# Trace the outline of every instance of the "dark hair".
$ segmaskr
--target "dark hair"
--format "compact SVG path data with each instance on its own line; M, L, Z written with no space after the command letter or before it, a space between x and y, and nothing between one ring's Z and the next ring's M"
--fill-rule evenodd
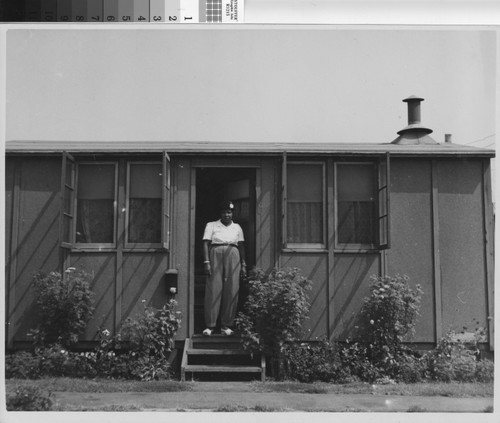
M234 208L234 204L231 201L227 200L225 200L220 203L219 211L231 210L231 212Z

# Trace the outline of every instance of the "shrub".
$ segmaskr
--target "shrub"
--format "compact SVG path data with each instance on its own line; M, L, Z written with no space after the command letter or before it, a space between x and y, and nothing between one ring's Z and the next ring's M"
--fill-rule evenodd
M399 363L401 359L406 366L411 359L412 352L404 345L404 341L409 340L413 334L417 316L419 315L419 307L422 291L418 284L412 290L408 284L409 278L405 276L397 276L393 277L387 276L382 277L372 276L370 280L370 296L364 299L359 318L362 339L368 345L367 354L371 363L385 371L390 377L397 377L400 372Z
M364 331L363 336L366 341L372 345L371 350L372 358L377 361L386 361L403 349L403 342L413 335L417 317L419 313L419 307L422 290L418 284L413 291L409 286L407 276L397 276L393 277L387 276L382 277L372 276L370 280L370 296L364 299L363 305L360 314L360 322Z
M5 378L32 379L36 379L40 377L39 368L39 357L30 352L24 351L18 351L11 354L7 354L5 357Z
M349 368L344 367L339 354L339 346L326 340L322 340L312 343L286 343L283 349L283 377L307 383L316 381L342 383L350 381L350 375Z
M70 350L61 344L56 343L35 348L34 352L17 352L6 356L6 378L37 378L45 376L56 377L62 376L91 378L96 377L135 379L142 380L165 379L170 378L170 365L167 360L168 353L175 347L174 337L180 325L181 315L176 309L176 302L172 299L160 310L145 306L143 314L134 319L130 318L126 320L119 335L115 337L107 330L99 330L98 334L99 340L98 346L92 351L80 352Z
M282 363L282 350L285 342L294 341L298 339L302 332L302 326L308 315L310 306L306 293L311 289L311 282L299 274L299 269L274 269L266 276L262 270L255 270L249 279L249 294L244 305L244 311L239 313L236 320L236 324L243 338L244 345L247 349L261 351L271 359L271 372L275 377L279 377L280 367Z
M447 382L453 381L470 382L488 382L493 380L493 363L488 360L478 360L479 355L478 340L481 334L477 334L474 338L468 339L462 338L453 331L449 331L446 335L442 337L435 348L426 354L426 357L429 376L432 380Z
M175 346L174 338L177 331L180 327L181 319L181 312L176 310L177 302L172 299L159 310L149 306L145 306L142 314L135 319L131 318L127 318L121 329L120 338L125 344L130 351L136 353L139 357L145 357L153 356L161 359L165 359Z
M51 411L53 404L51 397L51 392L47 395L43 394L39 388L35 386L19 386L16 390L14 394L7 396L6 405L8 411Z
M398 275L394 277L386 276L382 277L372 276L370 280L370 295L364 298L362 307L358 316L358 332L352 343L348 341L340 353L341 360L350 371L354 375L365 381L373 382L384 379L406 382L416 382L425 379L426 362L413 351L406 346L404 342L410 339L413 334L419 307L422 290L418 284L413 290L408 285L409 277Z
M493 361L487 359L483 359L478 361L476 365L475 374L475 378L477 382L481 382L486 383L493 382L494 378L494 365Z
M88 322L91 318L93 313L93 294L89 286L90 276L83 271L76 271L73 267L65 271L64 278L59 272L51 272L47 274L39 271L34 277L35 298L39 314L39 325L31 334L36 345L41 346L46 346L56 342L66 347L76 343L80 335L84 332Z
M340 352L340 357L343 364L346 369L349 369L349 373L363 381L373 382L384 376L382 370L375 365L369 360L368 347L364 342L351 342L347 341L347 345L342 348Z

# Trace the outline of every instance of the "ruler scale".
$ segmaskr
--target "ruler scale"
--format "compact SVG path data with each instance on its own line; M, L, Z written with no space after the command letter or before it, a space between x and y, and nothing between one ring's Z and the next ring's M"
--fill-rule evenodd
M26 0L25 5L25 20L28 22L41 22L41 1L39 0Z
M120 22L133 22L134 0L119 0L118 3L118 7L117 20Z
M149 0L135 0L133 4L133 21L138 22L145 22L149 21L150 7Z
M180 8L181 4L179 0L165 0L165 13L166 19L165 21L169 23L179 23L181 22L180 17Z
M58 22L70 22L72 19L72 4L71 0L58 0L57 3L57 15L56 17Z
M103 0L103 16L104 22L112 23L113 22L118 22L118 15L119 11L118 6L118 0Z
M87 4L87 13L88 21L91 22L102 22L103 20L103 0L86 0Z
M41 0L41 20L44 22L56 22L57 20L57 0Z
M165 4L166 0L150 0L150 22L157 23L161 22L165 22Z
M12 17L5 16L4 22L19 22L23 17L25 22L100 22L111 23L126 22L177 23L209 23L244 22L244 0L0 0L4 3L12 5L9 7L3 6L2 12L11 11Z
M86 22L87 20L87 1L85 0L84 1L80 0L71 0L72 4L72 22Z

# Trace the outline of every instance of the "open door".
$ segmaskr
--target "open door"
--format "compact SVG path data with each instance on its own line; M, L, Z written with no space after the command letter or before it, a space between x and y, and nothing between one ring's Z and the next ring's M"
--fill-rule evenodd
M210 221L218 220L220 217L218 208L221 201L226 198L234 203L233 221L239 224L243 230L245 239L247 270L252 269L255 265L255 186L256 174L255 169L241 168L198 168L196 172L196 199L195 222L195 264L194 321L194 333L201 333L205 326L203 308L204 293L206 276L204 274L202 248L202 239L206 223ZM239 307L243 305L246 295L245 286L240 284Z

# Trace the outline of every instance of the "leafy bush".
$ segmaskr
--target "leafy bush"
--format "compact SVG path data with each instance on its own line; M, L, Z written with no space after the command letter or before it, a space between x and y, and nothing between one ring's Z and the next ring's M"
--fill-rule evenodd
M436 348L426 354L429 377L433 380L447 382L453 381L470 382L480 381L483 382L488 382L493 380L493 363L488 360L479 360L478 333L475 337L468 339L462 338L453 331L449 331L438 343Z
M486 359L482 359L477 362L475 372L475 380L478 382L482 382L486 383L493 382L494 378L494 365L493 361Z
M16 353L5 355L5 376L8 380L10 378L27 379L36 379L40 377L39 370L39 357L38 357L32 353L25 351L17 351Z
M122 340L130 351L135 353L141 357L148 357L153 356L161 359L165 359L175 346L174 337L181 324L181 313L176 310L177 302L172 299L159 310L145 305L143 313L135 319L128 318L122 326L120 335Z
M365 299L360 314L360 321L363 331L363 338L370 346L372 360L376 362L388 362L404 350L403 342L413 335L417 317L419 313L419 307L422 291L418 284L413 291L409 286L407 276L398 275L394 277L386 276L382 277L372 276L370 280L370 296Z
M6 405L8 411L51 411L53 404L51 397L51 393L45 396L37 386L21 386L16 389L15 393L7 396Z
M372 363L369 359L368 346L362 342L349 342L348 339L347 344L340 352L340 357L342 362L346 369L349 369L349 373L353 376L365 381L372 382L383 377L384 375L382 370Z
M249 279L249 294L244 305L244 311L239 313L236 320L236 325L243 338L244 345L247 349L261 351L271 359L271 371L275 377L279 377L279 373L282 362L282 352L285 342L294 341L298 339L302 333L302 326L308 315L310 306L306 293L311 289L311 281L300 275L299 269L274 269L266 276L262 270L255 270Z
M372 276L370 280L370 295L364 298L362 307L358 316L358 333L353 342L348 340L346 345L341 351L341 358L345 366L349 368L351 373L363 380L371 382L384 379L408 382L416 382L425 379L426 362L413 351L406 346L404 342L410 339L413 334L419 307L422 290L418 284L413 290L408 285L409 277L398 275L394 277L386 276L382 277Z
M95 377L116 378L143 380L166 379L170 378L170 365L167 359L167 354L175 347L174 338L176 332L180 325L181 318L180 313L175 310L176 303L172 300L158 311L150 307L145 307L144 313L136 319L129 319L124 323L122 336L113 337L107 329L99 331L99 343L95 350L83 352L71 351L59 344L53 344L47 347L36 348L34 352L17 352L6 356L6 378L39 378L44 376L57 377L76 377L91 378ZM115 349L124 346L130 347L124 351Z
M35 298L39 314L39 325L31 334L36 345L41 346L46 346L57 343L67 347L76 343L79 337L85 330L88 322L91 318L93 313L93 296L89 282L92 277L83 271L77 271L73 268L69 268L63 276L58 272L51 272L47 274L39 271L34 277Z
M312 343L286 343L283 349L283 377L287 379L291 379L306 383L318 381L328 382L343 383L347 382L351 380L349 369L343 365L340 357L339 346L326 340L322 340Z

